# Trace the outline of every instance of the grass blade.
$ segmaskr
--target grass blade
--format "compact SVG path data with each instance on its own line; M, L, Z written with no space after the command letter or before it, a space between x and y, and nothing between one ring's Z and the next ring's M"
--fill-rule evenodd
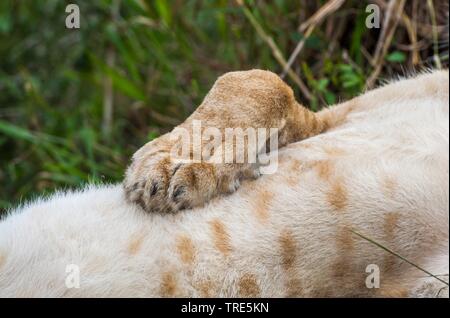
M404 257L386 247L370 238L352 229L350 231L360 237L377 246L397 257L414 267L432 277L443 283L449 287L449 283L441 279L435 275L425 269L410 261Z

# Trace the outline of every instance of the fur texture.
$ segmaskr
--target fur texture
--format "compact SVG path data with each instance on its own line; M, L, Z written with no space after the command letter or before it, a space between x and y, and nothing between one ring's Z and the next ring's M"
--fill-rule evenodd
M167 215L147 214L138 206L127 202L122 186L91 186L78 192L60 193L48 199L36 201L11 212L0 224L0 297L109 297L210 296L229 297L313 297L355 296L423 297L448 296L448 288L442 283L352 233L352 229L373 239L435 274L448 274L449 260L449 78L448 71L438 71L387 85L352 100L318 113L321 119L335 126L323 134L288 145L279 151L279 167L276 174L263 176L255 181L244 181L240 190L229 196L214 199L203 207ZM376 264L380 270L380 288L367 289L365 282L368 275L365 271L368 264ZM80 288L67 288L65 282L68 275L65 267L74 263L80 268Z

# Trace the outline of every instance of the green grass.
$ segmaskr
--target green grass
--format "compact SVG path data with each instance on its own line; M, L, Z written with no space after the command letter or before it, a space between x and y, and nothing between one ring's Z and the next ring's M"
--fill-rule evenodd
M0 8L0 212L39 193L48 193L60 187L75 187L87 182L120 181L129 158L138 147L168 130L194 110L217 77L227 71L260 68L282 73L283 67L268 44L255 27L255 22L276 45L284 59L288 59L298 42L305 38L305 34L298 31L299 25L315 13L326 1L245 1L245 9L233 1L202 1L126 0L72 1L81 7L81 30L68 30L64 27L66 1L1 0ZM292 65L292 70L305 84L312 97L308 99L291 76L285 79L294 89L298 99L313 110L350 98L363 91L367 79L374 69L367 54L373 54L381 31L364 26L366 1L350 1L319 24L305 41L305 46ZM380 80L408 69L434 65L432 57L438 51L444 58L438 62L447 66L447 45L436 45L436 36L427 37L427 32L418 32L418 39L423 45L419 50L420 63L412 66L411 51L404 47L410 44L405 27L400 23L385 58ZM418 15L420 25L432 23L425 5L425 13ZM414 12L407 6L405 13L412 18ZM112 108L112 118L106 116Z

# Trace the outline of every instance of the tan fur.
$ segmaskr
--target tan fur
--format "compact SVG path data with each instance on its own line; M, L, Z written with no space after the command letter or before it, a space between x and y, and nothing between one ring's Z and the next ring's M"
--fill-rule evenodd
M262 190L258 195L257 199L252 199L254 207L254 211L257 216L258 220L262 223L264 223L268 221L269 215L269 206L272 200L273 200L274 194L266 190Z
M197 291L200 297L211 298L209 297L214 297L216 288L215 284L209 279L201 279L200 281L195 284L194 284Z
M195 247L192 240L188 237L184 235L178 237L177 244L177 251L180 257L181 261L185 264L193 264L195 260Z
M260 294L260 288L256 279L256 275L246 273L239 280L238 284L239 290L239 295L242 297L258 297Z
M327 195L329 204L338 211L341 211L345 209L348 203L348 194L346 189L345 184L342 180L343 179L336 179L331 185L330 190Z
M294 237L290 230L285 230L281 235L279 241L281 249L281 265L285 275L285 283L286 297L298 297L302 295L302 286L299 274L297 270L296 263L299 259L298 254L298 247Z
M219 220L215 219L210 222L211 230L212 231L214 244L218 251L224 255L224 256L228 256L232 251L232 247L230 241L230 237L227 231L225 224Z
M383 227L384 227L384 238L385 242L391 249L396 250L395 241L396 230L400 219L400 214L397 212L390 212L386 214ZM383 263L385 271L390 271L395 265L398 260L399 259L395 256L389 253L385 255Z
M291 269L295 264L295 262L297 258L297 249L295 240L292 234L289 230L286 231L281 234L279 241L281 249L281 264L283 268L287 271Z
M325 160L323 161L318 161L313 164L313 166L316 170L319 177L320 178L325 181L329 183L330 179L334 173L334 165L333 161L329 160Z
M161 286L161 290L160 292L163 297L173 297L177 295L177 282L176 273L171 271L167 271L162 274Z
M132 237L129 243L127 250L130 255L133 255L138 253L141 248L145 235L144 233L137 233L136 235Z

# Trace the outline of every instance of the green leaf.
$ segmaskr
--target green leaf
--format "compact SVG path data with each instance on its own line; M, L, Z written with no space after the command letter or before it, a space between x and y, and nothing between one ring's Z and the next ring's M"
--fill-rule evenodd
M329 80L325 78L323 79L321 79L317 81L317 89L320 91L324 91L328 85L329 84Z
M331 92L325 92L324 96L326 101L328 105L334 105L336 102L336 96Z
M125 43L121 38L115 25L113 24L108 24L106 28L106 33L108 37L111 41L116 47L119 51L121 57L124 61L131 76L134 82L140 82L139 72L136 63L136 58L131 54L133 50L128 49Z
M395 51L386 56L386 60L390 62L397 63L402 63L406 61L406 56L403 52L397 51Z
M156 0L155 3L156 9L160 17L161 17L165 24L169 26L171 23L172 19L171 10L166 0Z
M101 68L112 80L114 87L116 88L126 95L137 100L142 100L142 101L146 99L145 95L138 86L136 86L133 82L128 79L117 70L115 68L109 67L106 63L99 59L93 56L94 63L98 64Z
M5 121L0 120L0 133L1 133L11 138L23 140L30 142L36 142L37 139L35 135L28 130L18 126L9 123Z
M147 140L150 141L155 139L160 136L159 135L158 133L154 131L150 131L147 136Z
M5 34L10 32L12 28L12 22L11 15L8 13L10 12L5 12L0 15L0 33L5 33Z

